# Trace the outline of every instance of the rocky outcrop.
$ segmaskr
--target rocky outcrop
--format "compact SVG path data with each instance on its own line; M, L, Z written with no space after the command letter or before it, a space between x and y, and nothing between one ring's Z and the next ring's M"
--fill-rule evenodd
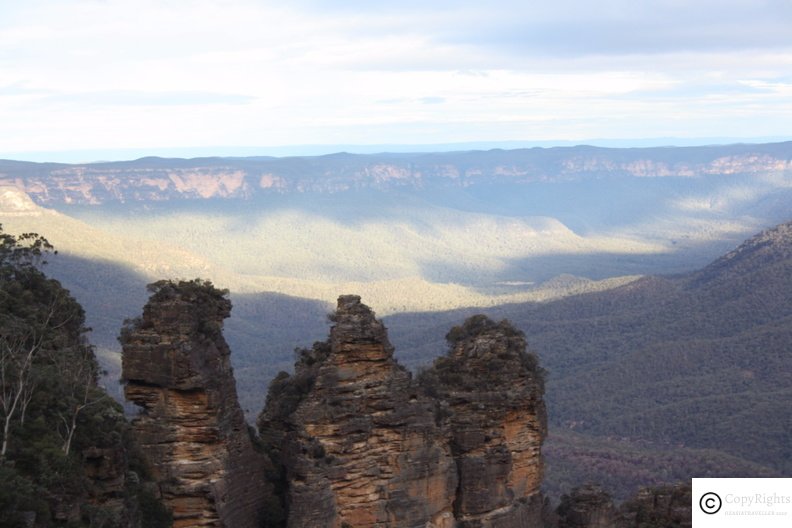
M558 528L611 528L615 526L618 514L610 495L601 488L595 485L586 485L575 489L570 494L562 496L560 504L556 511L558 518Z
M619 528L637 528L649 526L655 526L689 528L692 524L691 496L692 492L690 482L681 484L651 487L642 489L631 499L625 502L620 508Z
M204 526L241 528L261 526L262 506L271 491L265 482L266 458L254 450L241 409L238 405L235 384L229 360L230 351L221 333L223 319L229 316L231 305L224 293L206 282L196 281L176 283L165 281L151 285L154 292L140 317L122 330L123 364L126 398L143 409L132 423L141 449L147 455L164 501L173 513L174 527L195 527Z
M636 495L616 509L609 494L596 485L586 485L575 489L569 494L562 497L554 519L548 526L556 526L560 528L639 528L646 527L689 528L692 524L691 497L691 485L686 483L682 484L660 486L641 489Z
M420 384L413 381L409 373L396 363L384 327L357 296L340 296L329 341L300 352L294 375L282 374L272 383L265 410L257 422L266 446L282 464L283 494L289 510L289 526L522 528L542 525L543 500L539 488L542 476L541 446L546 429L542 375L534 356L526 353L524 336L505 321L497 324L479 315L448 333L453 350L420 376Z
M441 412L448 416L451 435L451 444L459 475L459 485L453 511L461 528L520 528L541 525L542 497L540 490L543 468L540 450L546 433L546 414L543 399L543 377L534 355L526 352L525 336L506 321L496 323L481 314L453 328L447 336L451 349L446 356L438 358L431 369L422 374L421 383L441 401Z
M409 372L396 363L384 326L356 295L339 297L329 340L301 353L294 376L281 375L272 384L265 409L258 422L266 443L276 451L283 464L284 492L289 511L288 527L421 527L450 528L455 525L452 510L457 477L446 432L436 422L435 402L420 393Z

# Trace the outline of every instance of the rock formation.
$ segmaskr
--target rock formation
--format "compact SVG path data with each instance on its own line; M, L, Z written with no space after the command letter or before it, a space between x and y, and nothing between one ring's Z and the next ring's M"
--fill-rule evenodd
M558 528L615 528L618 513L609 494L596 485L586 485L572 490L570 494L562 496L561 502L556 511L558 518Z
M282 462L284 496L289 510L289 526L517 528L540 526L543 503L539 489L542 475L541 446L545 433L542 375L534 357L526 353L524 336L505 322L495 323L480 315L451 331L452 351L420 376L420 384L413 382L408 372L396 363L384 327L357 296L340 296L329 341L300 352L294 376L283 373L272 383L265 410L259 418L259 428L271 453Z
M655 526L689 528L692 524L691 495L692 491L690 481L680 484L651 487L642 489L631 499L621 505L618 528L638 528L648 526Z
M534 355L526 351L525 335L505 320L497 323L480 314L469 318L446 335L450 350L416 379L395 361L385 327L357 295L340 296L328 340L298 351L294 375L282 373L271 383L266 406L259 419L260 445L272 458L255 450L237 400L228 348L222 336L222 323L231 310L227 297L208 282L179 282L163 281L150 286L154 292L141 317L122 329L123 367L127 398L144 409L133 422L138 444L149 459L161 498L173 513L174 527L458 528L633 528L641 526L690 526L690 485L647 488L617 509L608 494L592 484L572 490L553 513L540 491L543 469L541 447L546 434L543 373ZM99 495L114 500L123 484L122 457L111 450L96 448L86 452L87 474L96 482Z
M573 489L569 494L562 497L554 519L547 523L547 527L568 528L641 528L645 527L688 528L692 525L691 496L691 487L689 483L644 488L616 509L610 495L598 486L589 484Z
M259 427L265 439L283 463L290 527L418 527L451 528L454 524L452 509L457 479L447 435L436 422L435 402L420 393L409 372L396 363L384 326L357 296L347 295L339 298L329 341L301 353L294 376L281 375L273 382L264 412L259 419Z
M438 358L431 369L423 373L421 383L440 400L443 414L448 415L452 437L451 445L457 465L460 480L454 507L455 516L461 528L520 528L541 525L542 497L540 491L543 467L540 449L546 433L546 414L543 399L543 377L535 357L526 352L525 336L506 321L496 323L481 315L470 317L463 325L452 328L447 337L452 350L445 356Z
M122 330L123 376L126 382L125 396L143 409L133 424L141 448L148 458L165 503L172 510L175 527L216 527L251 528L261 526L262 506L271 490L265 480L266 458L254 450L237 397L229 356L230 352L221 332L222 322L230 313L230 301L209 283L197 281L175 283L166 281L152 285L154 292L141 317Z

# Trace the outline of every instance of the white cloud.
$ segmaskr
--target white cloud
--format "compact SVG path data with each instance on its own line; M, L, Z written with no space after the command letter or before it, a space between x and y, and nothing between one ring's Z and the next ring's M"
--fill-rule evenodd
M34 1L0 5L0 143L5 151L194 145L269 145L319 143L403 143L522 139L578 139L588 137L719 136L786 135L792 102L787 73L792 65L792 39L789 35L790 9L785 2L705 1L694 3L665 0L651 3L619 0L595 3L562 0L537 6L522 2L402 2L294 2L287 7L253 0L110 0Z

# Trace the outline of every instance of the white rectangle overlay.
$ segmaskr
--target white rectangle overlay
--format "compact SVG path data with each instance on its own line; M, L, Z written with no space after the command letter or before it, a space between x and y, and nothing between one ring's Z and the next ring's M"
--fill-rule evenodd
M692 478L692 516L693 528L727 528L731 527L786 528L792 527L792 478Z

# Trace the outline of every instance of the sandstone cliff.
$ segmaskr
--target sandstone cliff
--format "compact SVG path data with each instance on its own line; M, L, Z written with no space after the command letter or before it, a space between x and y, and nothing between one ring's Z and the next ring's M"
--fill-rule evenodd
M227 346L221 334L222 322L230 310L230 302L208 282L163 282L153 285L154 293L141 316L122 331L126 396L144 409L133 423L140 445L149 458L164 501L174 513L174 526L377 528L630 528L649 525L690 526L690 486L647 488L617 509L608 494L594 486L579 487L564 497L554 513L540 491L543 469L541 447L546 434L543 375L535 356L526 351L525 336L507 321L496 322L478 314L448 332L449 352L420 374L417 381L395 361L385 327L357 295L340 296L329 339L299 352L294 375L282 373L271 383L266 406L258 421L263 446L275 462L255 451L238 405ZM118 475L97 465L112 490ZM278 499L289 513L279 517ZM96 452L97 461L108 454Z
M457 465L460 482L454 506L455 515L461 528L514 528L541 526L542 496L540 492L543 465L540 451L546 432L546 414L543 399L543 377L535 357L526 352L525 336L506 321L496 323L481 315L470 317L463 325L452 328L447 336L451 349L447 355L436 360L432 368L421 375L421 383L440 400L443 413L449 416L453 452Z
M550 148L437 153L361 155L339 154L328 156L272 158L268 157L171 159L150 157L132 161L77 164L34 163L0 160L0 185L11 185L25 191L39 204L100 204L104 203L173 200L231 199L246 200L262 194L317 192L338 192L354 189L460 187L497 181L515 183L575 181L605 177L634 178L699 178L711 175L762 175L775 178L792 174L792 142L758 145L739 145L673 148L609 149L583 146Z
M282 374L274 381L258 425L269 451L281 462L283 494L289 509L289 526L516 528L542 526L542 497L539 490L542 474L541 446L545 433L542 375L534 357L526 353L524 336L505 322L495 323L480 315L451 330L452 351L423 374L419 385L392 357L393 351L383 326L357 296L341 296L328 342L300 352L294 375Z
M123 376L126 381L125 396L143 409L133 424L140 446L149 459L165 503L172 510L175 527L196 527L200 526L250 528L261 526L263 504L271 490L265 482L266 458L254 451L243 414L238 404L235 384L229 360L230 351L221 333L222 322L230 313L230 301L209 283L197 281L175 283L165 281L152 285L154 293L144 309L142 316L124 329L120 338L123 348Z
M420 393L409 372L396 363L384 326L356 295L340 296L329 341L302 353L294 376L281 375L273 383L259 426L266 443L276 450L283 465L289 516L288 525L292 527L424 527L449 528L453 526L452 505L457 482L456 473L445 433L435 422L435 403Z

